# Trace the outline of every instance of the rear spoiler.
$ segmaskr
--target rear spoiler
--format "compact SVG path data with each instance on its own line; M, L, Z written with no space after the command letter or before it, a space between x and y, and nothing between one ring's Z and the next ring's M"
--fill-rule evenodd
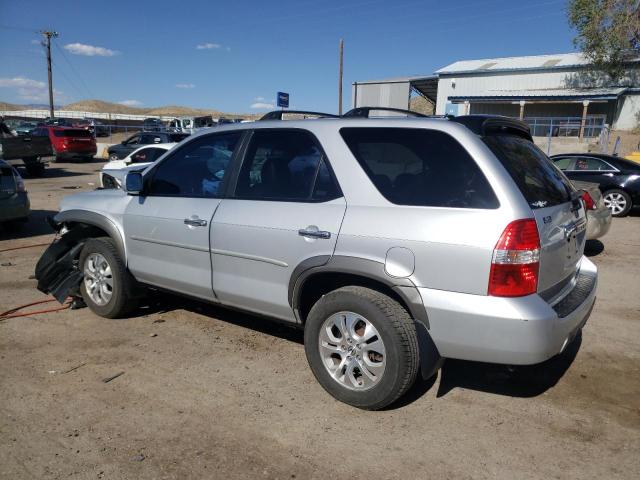
M529 125L525 122L508 117L489 115L464 115L450 118L450 120L464 125L474 133L481 136L485 136L505 134L509 134L519 136L528 140L533 141Z
M320 112L297 110L277 110L269 112L262 116L259 120L282 120L283 114L291 114L306 115L313 116L321 118L339 118L339 116L334 114L324 113Z

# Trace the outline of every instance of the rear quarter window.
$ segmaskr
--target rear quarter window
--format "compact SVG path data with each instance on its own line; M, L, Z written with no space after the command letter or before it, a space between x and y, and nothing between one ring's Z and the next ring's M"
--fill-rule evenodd
M574 190L569 181L544 153L532 142L524 138L511 135L497 135L483 138L484 143L488 146L502 164L512 178L531 208L543 208L557 205L571 201L571 192Z
M392 203L400 205L488 209L499 208L499 203L485 176L467 151L451 136L441 131L415 128L347 128L340 129L341 135L352 153L381 194Z

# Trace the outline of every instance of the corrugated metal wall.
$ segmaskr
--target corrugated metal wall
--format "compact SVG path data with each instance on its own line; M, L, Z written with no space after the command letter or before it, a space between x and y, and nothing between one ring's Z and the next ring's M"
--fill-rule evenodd
M353 107L378 106L404 109L408 109L410 90L410 86L409 82L402 82L398 83L359 84L353 85L353 97L352 101Z

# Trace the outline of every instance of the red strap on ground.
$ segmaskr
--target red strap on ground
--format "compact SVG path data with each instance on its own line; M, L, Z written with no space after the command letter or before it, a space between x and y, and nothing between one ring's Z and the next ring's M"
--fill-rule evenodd
M6 319L29 316L46 313L54 312L64 310L69 308L71 304L69 300L61 306L48 309L27 312L15 313L26 308L36 305L44 304L45 303L56 302L56 299L48 299L27 304L8 310L4 312L0 313L0 322Z

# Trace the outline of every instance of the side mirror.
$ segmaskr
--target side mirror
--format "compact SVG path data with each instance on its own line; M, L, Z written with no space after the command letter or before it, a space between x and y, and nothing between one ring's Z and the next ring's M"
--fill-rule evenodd
M125 190L128 195L140 195L143 190L143 178L141 172L131 172L126 175L125 180Z

